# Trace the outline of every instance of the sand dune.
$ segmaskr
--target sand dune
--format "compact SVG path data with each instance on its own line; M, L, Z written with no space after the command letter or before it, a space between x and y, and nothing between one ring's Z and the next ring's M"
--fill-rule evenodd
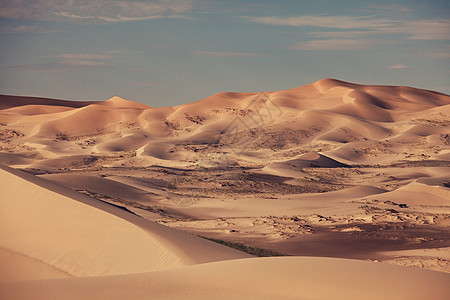
M26 173L1 166L1 237L1 247L40 262L72 276L78 277L137 273L172 268L196 263L244 257L249 256L240 252L151 222L112 206ZM208 249L205 254L198 251ZM2 269L2 273L9 271Z
M26 101L9 95L2 98L3 107L12 107L18 102L14 108L2 110L2 119L20 136L16 137L9 131L3 133L6 142L22 137L20 143L29 145L27 150L37 152L46 157L65 154L71 147L80 154L122 152L137 151L140 159L150 164L176 160L179 165L189 165L189 161L198 161L203 151L195 153L184 148L179 145L199 145L214 144L237 151L267 148L276 151L299 148L303 150L318 151L315 145L322 144L330 157L356 163L408 158L409 153L407 147L426 137L435 148L442 149L446 144L446 127L435 126L434 119L448 115L448 96L434 92L419 90L407 87L365 86L329 79L325 79L310 85L286 91L271 92L264 95L252 93L221 93L200 101L172 108L154 108L115 97L105 102L88 102L78 106L70 102L42 99ZM282 139L264 140L265 136L275 135L288 129ZM372 151L368 153L354 151L355 146ZM66 143L63 151L56 145ZM420 150L428 149L426 142ZM383 140L390 145L379 145ZM429 119L415 117L418 114ZM372 153L382 149L383 153ZM13 111L20 108L25 111Z
M31 294L39 296L35 299L120 299L129 298L136 299L149 297L153 299L328 299L445 299L450 293L447 283L450 278L450 274L410 269L406 268L359 261L305 257L297 258L256 258L204 264L167 271L109 277L45 280L0 284L0 290L9 299L24 299Z
M446 284L450 275L438 272L424 271L360 261L306 257L245 259L248 255L147 221L113 206L98 201L25 173L2 166L1 223L2 235L0 257L7 262L2 264L0 290L1 294L8 299L29 299L32 294L34 299L117 299L130 298L173 299L182 297L186 299L310 299L344 299L353 298L376 299L402 299L445 298L450 292ZM399 282L392 278L403 278ZM381 285L383 289L372 289ZM220 261L213 264L207 261Z
M287 90L261 93L220 93L199 101L178 106L157 108L115 97L105 101L80 102L30 97L0 96L0 163L4 165L0 169L0 259L7 261L0 273L2 292L12 299L25 299L31 294L47 299L74 298L111 299L148 297L150 292L153 299L187 298L244 299L337 299L352 298L397 299L446 298L449 292L445 288L450 270L450 193L450 95L408 87L362 85L331 79L324 79L311 84ZM250 255L200 238L196 235L249 245L302 257L249 259ZM391 266L379 262L402 265Z

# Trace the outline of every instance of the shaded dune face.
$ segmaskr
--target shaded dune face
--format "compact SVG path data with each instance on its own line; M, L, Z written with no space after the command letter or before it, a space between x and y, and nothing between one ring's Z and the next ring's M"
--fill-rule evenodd
M75 108L80 108L89 105L97 103L93 101L73 101L50 99L46 98L32 97L22 96L0 95L0 109L7 109L34 105L43 106L41 105L50 106L55 106Z

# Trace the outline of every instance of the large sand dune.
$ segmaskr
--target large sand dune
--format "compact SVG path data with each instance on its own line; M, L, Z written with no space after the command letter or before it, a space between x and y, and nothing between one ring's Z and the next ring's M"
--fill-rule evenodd
M0 199L1 239L1 248L47 265L71 276L79 277L136 273L167 269L191 264L244 257L249 257L249 255L149 221L106 203L94 199L26 173L0 165L1 183ZM8 269L2 269L2 273L9 273Z
M9 281L1 289L13 298L25 298L31 293L50 299L77 297L73 291L92 299L121 299L126 292L134 299L151 292L155 299L188 298L248 299L299 298L359 298L370 290L376 298L395 299L438 298L449 292L439 282L449 279L443 272L450 272L450 95L408 87L362 85L324 78L312 84L288 90L262 93L220 93L199 101L179 106L156 108L115 97L105 101L78 102L30 97L0 96L0 165L0 204L0 259L7 261L0 273L0 279ZM247 244L305 258L246 259L249 255L200 238L194 235ZM440 271L436 272L412 269L404 266ZM303 281L302 292L294 285ZM391 266L366 260L401 265ZM232 273L237 267L244 272ZM317 276L326 276L319 282Z

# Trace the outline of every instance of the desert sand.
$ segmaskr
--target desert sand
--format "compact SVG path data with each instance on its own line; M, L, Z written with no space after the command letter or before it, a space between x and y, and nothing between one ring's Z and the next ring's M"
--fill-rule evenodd
M325 78L312 84L284 91L253 93L220 93L199 101L174 107L156 108L115 97L105 101L70 101L18 96L0 96L0 260L0 292L8 299L82 299L176 299L182 297L186 299L436 299L449 297L450 259L450 95L408 87L361 85ZM200 237L206 237L242 249L248 246L261 248L262 256L285 255L290 257L255 257L255 252L245 253Z

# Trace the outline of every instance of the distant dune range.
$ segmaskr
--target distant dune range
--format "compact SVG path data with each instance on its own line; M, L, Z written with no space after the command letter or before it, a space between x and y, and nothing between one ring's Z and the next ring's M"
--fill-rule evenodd
M130 298L172 299L182 296L186 299L345 299L349 298L386 299L436 299L450 297L450 239L450 95L409 87L360 85L332 79L324 79L312 84L284 91L257 93L220 93L199 101L178 106L157 108L115 97L105 101L72 101L0 95L0 280L0 294L9 299L29 299L31 294L37 299L116 299ZM289 257L255 258L249 254L200 238L196 235L268 249L295 256Z

